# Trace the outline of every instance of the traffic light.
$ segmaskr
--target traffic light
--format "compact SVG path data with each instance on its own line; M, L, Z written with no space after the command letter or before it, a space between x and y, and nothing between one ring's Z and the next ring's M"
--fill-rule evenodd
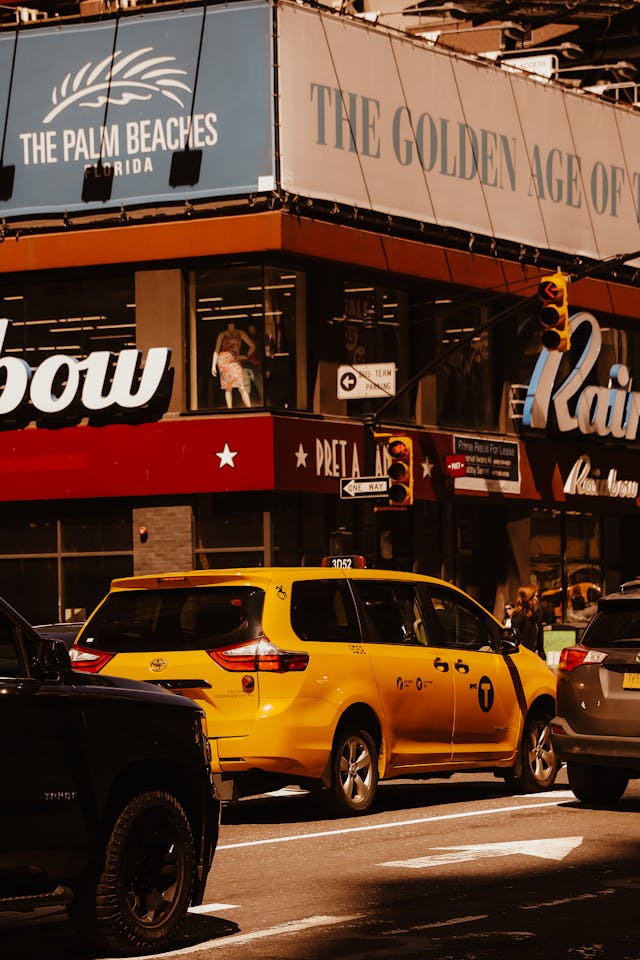
M538 285L538 297L541 302L538 318L544 328L541 339L544 346L551 351L565 352L570 349L570 336L567 285L567 278L559 271L552 275L543 277Z
M389 505L399 507L405 507L413 504L413 442L411 438L406 436L396 436L392 435L386 441L386 446L388 458L388 464L386 472L389 479Z

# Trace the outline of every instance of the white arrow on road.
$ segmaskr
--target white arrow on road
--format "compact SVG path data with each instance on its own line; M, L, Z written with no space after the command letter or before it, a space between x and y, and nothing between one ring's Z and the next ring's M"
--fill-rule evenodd
M582 843L582 837L564 837L477 845L436 848L445 852L430 856L411 859L383 862L380 866L422 869L454 863L479 859L518 855L523 855L559 861L564 859L570 852Z

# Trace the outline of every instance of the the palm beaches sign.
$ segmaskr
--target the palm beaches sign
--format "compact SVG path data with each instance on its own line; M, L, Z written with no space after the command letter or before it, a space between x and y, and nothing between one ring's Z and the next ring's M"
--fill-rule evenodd
M274 180L271 8L267 3L243 2L231 4L159 14L130 15L99 22L0 33L0 131L6 127L2 165L16 167L12 196L0 202L0 217L91 208L97 204L82 202L84 168L100 161L114 173L111 201L115 205L271 190ZM187 147L203 151L200 179L195 187L169 187L172 153Z

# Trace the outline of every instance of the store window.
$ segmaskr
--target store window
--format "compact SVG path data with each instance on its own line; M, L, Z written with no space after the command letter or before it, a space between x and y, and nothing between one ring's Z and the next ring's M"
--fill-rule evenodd
M292 270L261 265L214 267L190 273L189 312L191 355L191 410L206 410L261 408L294 408L298 403L296 358L304 307L304 275Z
M486 429L496 427L498 399L496 394L491 333L486 330L473 333L487 318L486 308L460 303L452 302L437 305L435 317L437 356L443 357L436 374L437 390L438 422L440 426Z
M2 351L3 355L20 357L33 369L53 354L64 354L81 360L93 351L118 351L136 346L135 297L135 280L133 270L116 273L95 272L73 275L54 275L41 279L32 277L0 282L0 316L8 318L10 322Z
M338 363L347 365L370 364L377 366L395 366L396 388L407 379L408 353L407 296L402 291L366 283L350 278L343 283L343 315L334 319L340 330ZM350 416L360 417L370 410L372 401L361 398L347 401L347 411ZM387 396L383 395L372 400L374 406L384 402ZM395 416L402 416L402 412L396 405Z
M195 560L197 569L217 569L230 567L265 566L265 541L269 543L269 535L265 536L265 527L268 532L268 517L255 503L255 496L235 495L197 497L194 513L195 523Z
M585 626L596 612L598 600L602 592L602 577L600 547L600 519L593 514L547 509L534 510L531 522L531 575L538 588L543 619L549 626L557 622L567 622L579 627Z
M5 504L0 511L0 569L3 596L33 624L83 620L106 594L112 579L133 574L133 552L131 510L123 504L106 504L103 512L95 510L86 513L69 505L59 512L29 505Z

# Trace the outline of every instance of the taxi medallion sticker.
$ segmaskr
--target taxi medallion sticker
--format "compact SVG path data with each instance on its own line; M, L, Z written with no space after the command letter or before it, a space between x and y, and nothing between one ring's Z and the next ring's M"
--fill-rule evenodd
M481 677L477 687L478 691L478 700L481 711L487 713L491 710L494 700L494 688L491 679L485 675Z

